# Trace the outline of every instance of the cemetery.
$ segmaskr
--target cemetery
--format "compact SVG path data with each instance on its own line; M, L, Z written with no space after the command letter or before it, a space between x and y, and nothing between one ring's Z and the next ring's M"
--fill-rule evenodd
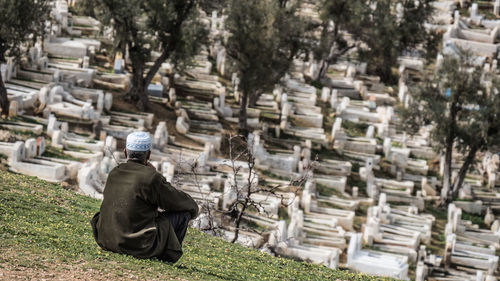
M487 281L500 280L500 151L493 149L476 153L469 170L461 171L467 154L457 149L451 153L450 174L445 168L446 154L435 149L432 124L419 126L416 134L405 131L402 109L410 107L418 95L413 81L422 81L425 58L418 54L407 54L399 56L396 85L390 85L367 71L367 62L341 58L328 66L325 77L316 83L322 64L312 56L300 56L292 61L290 71L270 89L264 90L246 110L247 135L238 136L245 84L222 40L229 35L224 26L228 16L216 10L210 13L200 10L201 21L207 32L207 43L194 56L190 65L178 69L175 60L165 60L146 88L149 110L140 110L127 97L134 85L129 65L133 59L128 53L109 55L116 30L93 17L75 13L78 1L50 0L50 19L46 23L48 33L26 47L26 54L20 61L9 57L0 66L1 76L10 106L0 124L0 158L6 170L59 184L78 193L102 200L107 177L113 168L126 161L123 151L128 134L138 131L149 132L152 140L151 163L173 186L188 193L203 211L191 226L229 241L236 237L236 242L272 255L322 265L329 268L405 280L468 280ZM434 14L425 28L439 31L441 41L432 71L439 71L445 56L456 54L463 49L470 50L475 62L484 72L480 82L491 85L490 75L500 75L497 65L500 42L500 1L442 1L433 1ZM458 179L462 172L463 184L455 199L438 209L444 178ZM246 193L253 204L241 217L241 227L235 227L231 213ZM304 17L320 21L314 1L304 1L299 10ZM153 51L149 61L144 62L146 69L152 68L159 53ZM242 148L252 160L238 158Z

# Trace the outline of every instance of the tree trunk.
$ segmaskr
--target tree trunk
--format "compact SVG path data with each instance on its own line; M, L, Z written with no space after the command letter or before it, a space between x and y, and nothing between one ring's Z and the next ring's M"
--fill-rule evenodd
M165 60L169 57L171 45L170 47L169 45L168 49L163 50L163 51L159 58L155 61L154 65L150 68L145 78L144 79L144 87L147 92L147 88L158 71Z
M242 217L247 207L248 203L248 197L245 201L245 202L242 207L242 209L239 213L235 223L236 223L235 230L235 235L231 243L235 243L237 240L239 236L240 225L241 223Z
M459 171L457 178L454 182L451 189L452 191L451 200L455 200L458 196L458 193L461 188L468 170L469 170L469 168L472 164L475 158L475 156L478 150L479 150L480 144L472 146L464 162Z
M441 196L439 206L444 207L448 203L451 192L451 181L452 159L453 145L455 137L456 113L457 115L455 104L451 102L450 107L449 126L448 133L446 137L446 144L445 159L443 179L443 186L441 192Z
M380 66L377 72L377 73L380 77L381 81L385 83L390 83L394 82L393 79L392 71L390 62L386 62L385 58L384 61L384 63Z
M248 133L247 116L247 109L248 95L248 91L244 90L242 94L241 101L239 117L239 133L246 137Z
M2 111L2 113L0 115L1 118L1 115L9 116L9 100L7 97L7 88L6 90L5 85L3 82L2 76L0 73L0 108Z
M132 100L136 101L138 108L142 111L149 110L149 100L148 87L155 75L158 71L162 64L168 57L171 50L169 45L169 49L165 49L162 53L160 57L156 60L153 66L149 70L145 77L144 74L145 70L143 62L132 62L133 72L133 87L131 93Z
M446 149L445 154L445 158L443 178L443 185L441 191L440 205L445 206L448 200L448 195L450 191L451 180L452 152L452 143L449 147L448 143Z
M255 107L257 102L260 97L262 92L260 91L256 91L255 93L249 96L248 107L251 108Z
M145 86L144 75L143 77L144 70L144 66L133 66L132 88L130 94L131 100L136 103L139 110L144 111L149 108L149 100L147 91L147 87Z
M8 116L9 112L9 102L7 97L7 93L2 77L0 73L0 106L1 112L0 116L3 115L4 115Z
M316 79L318 82L326 76L328 69L330 65L330 63L326 60L322 60L321 62L321 66L320 68L318 77Z

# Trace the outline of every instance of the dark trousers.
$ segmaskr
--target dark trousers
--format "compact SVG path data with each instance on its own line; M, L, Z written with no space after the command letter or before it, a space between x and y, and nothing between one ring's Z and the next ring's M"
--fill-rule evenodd
M178 240L181 245L184 239L186 232L187 232L188 224L191 218L191 214L188 212L178 212L176 213L168 213L164 215L169 219L169 220L174 230Z
M159 217L164 220L168 219L170 223L178 241L181 247L187 231L188 225L192 215L188 212L177 212L175 213L159 213ZM161 255L157 257L160 260L167 262L173 263L177 262L182 255L182 250L174 250L167 247Z

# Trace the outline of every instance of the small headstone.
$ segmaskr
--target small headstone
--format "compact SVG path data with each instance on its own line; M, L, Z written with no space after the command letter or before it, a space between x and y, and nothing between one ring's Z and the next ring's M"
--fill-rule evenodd
M169 92L168 96L169 94L169 101L171 104L175 104L176 100L176 92L175 88L170 88Z
M17 117L18 113L18 102L16 101L11 101L9 107L9 111L8 116L12 118L13 117Z
M500 230L500 220L495 220L491 225L491 231L495 232L499 232Z
M486 213L484 220L484 223L488 226L490 226L495 220L495 216L492 211L490 207L488 207Z
M355 77L356 73L356 69L354 65L350 65L347 67L346 74L346 78L353 79Z
M83 60L82 67L85 69L89 68L90 62L90 58L88 56L84 56Z
M67 133L69 128L68 122L64 122L62 123L61 124L60 129L62 132Z
M163 95L163 86L161 85L154 84L150 84L148 87L148 91L149 95L158 97L162 97Z
M221 87L219 91L219 100L220 104L219 104L221 108L224 108L225 104L225 99L226 89L225 87Z
M3 81L6 82L7 80L7 65L3 64L0 64L0 74Z
M335 109L338 103L338 91L337 89L333 89L331 94L330 101L330 105L332 109Z
M189 124L185 122L185 121L184 117L181 116L177 118L176 125L176 130L181 134L186 135L189 130Z
M459 27L460 17L460 12L457 10L455 10L454 15L454 23L455 27Z
M115 62L114 67L113 69L115 74L122 74L123 72L124 67L123 62L123 60L121 59L116 59Z
M215 9L213 12L212 10L211 26L211 30L213 31L217 31L217 12Z
M117 147L117 143L116 139L112 136L106 136L105 139L105 146L109 153L109 149L112 153L113 152L115 151ZM102 136L102 133L101 134Z
M327 87L323 87L322 90L321 99L323 102L327 102L329 100L331 92L331 89Z
M358 189L360 189L356 186L355 185L352 189L352 197L353 199L357 199L358 197Z
M61 81L61 77L62 75L59 69L56 69L53 75L53 82L55 83L59 83Z
M367 130L366 134L366 138L373 138L374 136L375 129L373 125L370 125Z
M370 110L375 110L377 107L376 101L376 97L374 95L370 95L368 103L368 106Z
M153 147L157 149L161 150L167 145L168 141L168 135L167 126L165 121L159 122L155 132L153 139Z
M404 15L404 9L401 3L397 3L396 8L396 16L399 22L403 17Z
M45 151L45 138L43 137L38 137L36 141L37 149L37 156L41 156Z
M38 66L40 70L46 70L48 68L48 64L49 62L48 57L44 56L45 57L41 57L38 61Z
M112 106L113 96L111 93L106 93L104 96L104 107L106 110L110 110Z
M396 177L397 181L402 181L403 175L401 171L399 171L396 173Z
M384 140L383 145L383 151L386 158L388 158L391 152L392 144L392 142L391 138L386 137Z
M436 63L436 70L440 69L442 66L444 61L444 57L440 52L437 56Z
M63 149L63 133L59 130L55 130L52 135L52 140L51 145L54 147Z
M161 83L164 87L164 88L168 89L170 86L170 81L168 77L162 77L161 79Z
M25 141L26 157L28 158L32 158L37 156L37 150L36 139L32 138L29 139Z
M425 196L435 196L437 195L437 191L431 186L428 183L428 181L426 177L423 177L421 183L421 188Z
M470 17L474 19L475 18L478 16L478 5L477 3L473 3L471 7L471 10Z

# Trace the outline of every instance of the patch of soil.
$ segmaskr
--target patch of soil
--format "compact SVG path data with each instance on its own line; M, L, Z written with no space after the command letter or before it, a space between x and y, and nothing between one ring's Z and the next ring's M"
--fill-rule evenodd
M84 270L78 266L73 265L69 265L58 267L53 266L55 265L48 265L49 267L43 269L41 268L30 268L14 266L9 266L1 265L0 270L0 280L71 280L113 280L114 278L106 274L90 269ZM139 278L132 278L129 280L139 280Z
M173 109L161 104L151 102L149 110L146 112L154 114L153 127L150 131L150 133L154 134L154 131L159 122L166 121L169 136L174 136L177 143L184 144L191 146L199 146L200 148L204 147L202 145L178 133L175 128L175 125L177 117ZM112 111L139 112L139 110L136 105L125 100L124 94L115 92L113 92L113 102Z

